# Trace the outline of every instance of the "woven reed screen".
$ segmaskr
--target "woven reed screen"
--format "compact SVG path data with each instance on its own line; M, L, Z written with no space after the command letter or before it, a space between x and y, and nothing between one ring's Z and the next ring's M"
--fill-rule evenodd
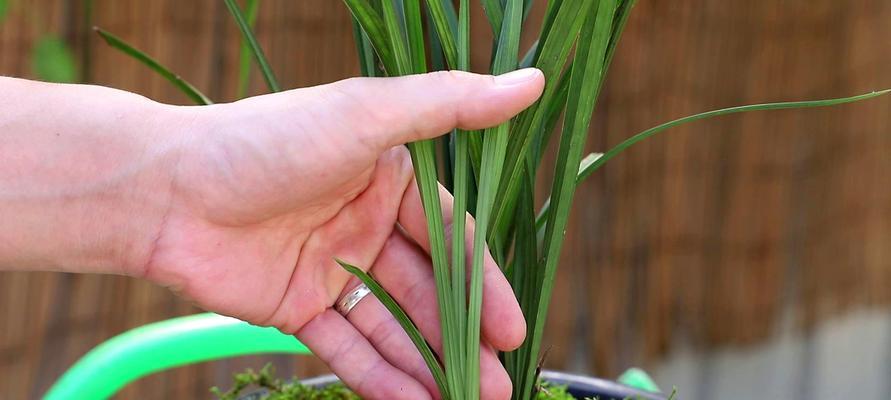
M891 98L832 109L776 112L724 118L674 130L637 147L592 176L578 194L548 328L548 367L579 368L609 376L632 364L646 366L671 350L673 342L684 341L703 349L758 343L773 334L780 313L792 312L800 330L839 312L858 307L889 307L891 293ZM744 103L853 95L891 85L891 1L798 0L751 2L708 0L641 1L632 17L596 114L590 145L592 151L604 149L631 134L669 119L709 109ZM29 77L31 45L43 34L58 34L72 46L84 81L131 90L160 101L184 104L189 100L140 65L104 45L88 28L94 24L115 33L162 61L218 101L235 100L239 36L222 2L211 0L95 0L89 16L83 0L16 0L0 29L0 74ZM0 398L36 398L79 356L106 338L141 324L200 311L145 282L116 277L33 273L0 273ZM263 0L256 32L283 84L293 89L357 75L350 23L343 5L336 0ZM325 370L314 360L279 356L243 358L189 367L151 377L128 387L120 398L205 398L210 385L226 382L231 372L271 360L286 374L310 375ZM474 59L478 68L488 60L487 40L480 40ZM263 93L263 82L255 70L250 92ZM481 17L477 17L474 31L486 35Z

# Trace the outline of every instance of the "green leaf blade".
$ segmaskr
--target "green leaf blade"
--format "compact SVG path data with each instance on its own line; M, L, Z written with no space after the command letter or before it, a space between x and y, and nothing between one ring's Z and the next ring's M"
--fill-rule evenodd
M555 101L558 87L557 79L567 59L584 20L595 2L588 0L561 0L548 5L553 8L554 22L539 48L540 53L535 66L544 73L546 80L545 89L540 99L517 118L511 133L504 168L505 177L501 180L495 202L493 225L498 226L503 218L509 218L511 212L508 208L508 204L514 204L522 177L522 163L530 149L536 132L542 127L551 105ZM500 230L492 229L493 236L489 240L498 241L493 235Z
M488 19L493 32L496 36L500 34L504 17L504 9L501 0L481 0L484 11Z
M368 0L344 0L345 5L347 6L352 14L354 19L361 27L381 61L386 72L393 76L399 75L396 59L390 42L388 38L387 29L381 16L371 4Z
M471 172L469 148L469 135L477 134L459 130L453 135L455 142L453 184L453 196L451 274L451 287L454 330L453 345L458 358L452 366L448 367L446 372L454 382L453 388L462 388L466 386L465 377L461 370L460 356L467 354L468 348L466 333L467 329L466 267L466 224ZM459 69L469 70L469 33L470 13L468 0L461 0L459 6L458 27L457 58L456 62Z
M120 38L98 27L94 27L94 31L110 46L120 51L145 65L160 75L176 87L197 104L202 105L209 105L214 103L207 96L188 82L151 57L126 42Z
M759 104L738 106L704 112L680 118L655 126L630 137L604 153L591 153L581 162L576 179L580 183L601 167L608 161L634 145L657 134L678 126L714 117L747 112L826 107L863 101L886 95L891 94L891 89L887 89L849 97L820 100L765 103ZM550 199L545 202L539 213L536 222L537 229L542 229L550 212Z
M448 386L446 386L445 374L437 358L429 345L415 324L403 309L373 277L359 268L339 259L334 260L347 271L361 280L394 317L409 337L421 355L430 370L444 400L451 398Z
M454 13L453 6L449 0L427 0L426 2L442 50L445 56L446 62L451 68L460 69L458 62L458 52L455 40L454 30L452 26L449 8L451 6Z
M578 175L577 180L583 180L608 161L628 148L641 141L673 127L713 117L745 112L825 107L857 102L871 99L891 93L891 88L855 96L822 100L769 103L739 106L705 112L677 119L667 122L641 132L627 139L605 153L599 158L581 170Z
M404 31L404 20L400 15L393 3L393 0L381 0L382 10L384 24L388 39L391 44L397 69L391 72L390 76L408 75L413 72L413 64Z
M409 52L412 68L411 72L416 74L427 72L424 33L422 22L423 18L420 9L420 0L402 0L404 9L403 13L405 21L405 28Z
M484 131L479 187L476 210L476 221L474 237L467 323L466 390L466 399L479 399L479 353L483 276L483 266L487 244L487 231L492 208L502 171L510 133L510 121ZM523 10L523 0L508 0L505 9L504 19L498 39L495 58L492 68L493 74L499 75L516 69L518 64L518 52Z
M251 61L252 55L249 43L243 38L240 46L239 55L238 93L238 97L242 98L246 97L249 89L252 64ZM247 0L246 7L246 17L248 24L252 30L255 26L258 13L260 0Z
M439 194L435 156L435 142L429 139L407 144L411 156L421 200L427 221L431 260L433 265L436 288L442 326L444 362L450 374L456 370L461 358L455 337L459 335L455 321L455 311L452 307L451 288L442 209ZM395 59L395 75L407 75L418 72L423 72L418 64L418 59L412 60L409 40L424 37L418 34L418 24L413 21L421 19L416 7L397 9L394 0L381 0L384 27ZM459 383L453 375L446 375L451 390L457 390Z
M612 32L613 17L617 6L617 0L601 0L588 16L578 41L576 57L572 64L565 120L558 152L551 192L551 211L545 229L538 277L535 281L535 287L531 292L536 296L527 316L532 327L523 350L522 369L525 373L520 389L521 393L530 392L535 379L535 365L538 361L541 341L555 279L557 266L564 241L570 209L577 185L577 176L593 111L603 83L606 55Z
M275 92L281 91L281 88L270 66L268 61L247 20L235 0L223 0L234 19L241 33L243 38L248 45L258 65L270 91Z

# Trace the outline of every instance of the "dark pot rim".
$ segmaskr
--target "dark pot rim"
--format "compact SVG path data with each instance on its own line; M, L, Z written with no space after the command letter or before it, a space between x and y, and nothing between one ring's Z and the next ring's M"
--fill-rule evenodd
M597 398L601 400L622 400L628 398L635 400L667 400L666 394L642 391L616 382L599 378L556 371L544 370L541 374L542 379L555 384L567 386L570 393L577 398L581 399L588 398ZM311 386L325 386L340 382L339 378L332 374L302 380L304 384ZM265 392L261 390L241 396L240 400L256 400Z
M599 378L556 371L546 370L541 372L541 378L545 381L560 385L564 385L568 387L568 391L577 398L581 399L586 398L597 398L601 400L622 400L628 398L635 400L665 400L668 398L666 394L643 391L617 382Z

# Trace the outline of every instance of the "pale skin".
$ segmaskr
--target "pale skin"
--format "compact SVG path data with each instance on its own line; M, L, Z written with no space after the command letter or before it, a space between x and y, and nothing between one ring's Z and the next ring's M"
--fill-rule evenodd
M0 76L0 270L41 270L128 275L167 287L203 308L296 335L354 390L367 399L438 399L437 386L405 333L376 298L367 295L345 318L331 307L358 282L334 262L335 256L371 272L405 309L437 351L442 344L432 270L428 255L427 228L408 153L403 143L437 136L454 128L479 129L499 124L530 105L541 93L545 81L540 71L529 69L498 77L452 72L397 78L360 78L206 107L167 106L130 93L97 86L48 84ZM525 322L513 293L491 256L486 260L482 318L481 387L483 399L509 399L511 384L494 351L514 349L524 341ZM441 190L447 226L450 222L451 195Z

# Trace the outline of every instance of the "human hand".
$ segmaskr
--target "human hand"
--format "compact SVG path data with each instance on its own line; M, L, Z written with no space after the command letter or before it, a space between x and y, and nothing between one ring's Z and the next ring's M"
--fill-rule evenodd
M424 362L400 326L376 298L367 295L345 318L331 306L359 283L335 263L334 256L371 271L403 307L437 351L441 346L438 312L424 215L405 142L435 137L454 128L479 129L502 123L532 103L542 93L543 75L530 68L496 78L453 71L386 79L360 78L206 107L173 107L166 109L177 128L164 127L179 150L171 165L168 202L144 262L129 272L166 286L204 308L261 325L274 326L301 339L351 387L368 399L420 399L438 396L436 386ZM482 398L509 399L512 386L494 351L517 348L525 336L525 323L511 288L490 256L485 263L481 355ZM444 189L440 192L447 226L451 216L451 196Z

